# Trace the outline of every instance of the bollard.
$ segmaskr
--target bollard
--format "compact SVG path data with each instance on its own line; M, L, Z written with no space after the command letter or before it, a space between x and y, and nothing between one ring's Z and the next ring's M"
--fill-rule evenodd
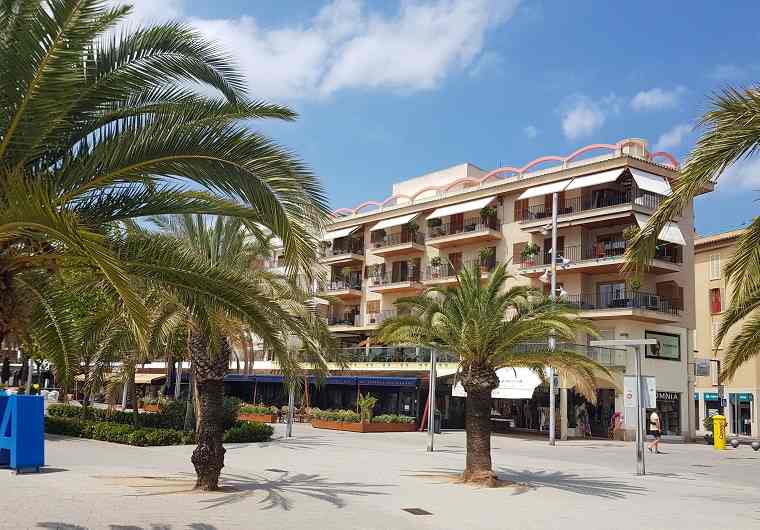
M732 438L730 441L730 445L734 448L738 448L740 444L739 440L736 438Z
M724 450L726 447L726 420L725 416L719 415L712 416L713 420L713 440L714 448L718 450Z
M758 441L753 441L751 444L752 449L755 451L756 451L760 450L760 442Z

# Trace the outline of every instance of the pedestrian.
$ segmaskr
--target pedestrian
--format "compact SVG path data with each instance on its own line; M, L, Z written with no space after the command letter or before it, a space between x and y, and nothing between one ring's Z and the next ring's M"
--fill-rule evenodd
M649 428L651 433L654 437L653 441L648 445L648 450L655 453L660 454L659 447L661 440L661 423L659 415L656 409L650 414L649 421Z
M2 364L2 368L0 368L0 383L5 384L9 381L11 374L10 367L10 363L9 358L5 357Z

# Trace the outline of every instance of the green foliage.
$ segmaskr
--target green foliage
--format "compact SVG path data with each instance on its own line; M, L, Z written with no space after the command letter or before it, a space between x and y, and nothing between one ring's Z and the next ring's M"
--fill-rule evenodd
M226 430L231 428L236 425L241 406L241 402L238 398L229 396L225 397L223 402L222 421L223 428Z
M441 266L442 260L440 256L435 256L430 259L430 265L436 268Z
M479 250L479 255L481 264L485 264L489 260L495 256L495 247L484 247Z
M257 405L245 405L240 407L240 413L251 414L258 414L263 415L272 414L276 415L278 412L277 406L268 406L261 404Z
M357 400L357 405L359 406L361 413L361 422L371 422L372 420L373 409L378 400L378 399L370 394L364 395L360 394Z
M496 208L492 206L488 205L484 207L483 207L480 212L481 218L485 219L489 219L495 217L497 214Z
M362 420L360 414L351 410L321 410L317 408L313 408L311 411L312 417L322 420L350 423L358 423Z
M415 423L415 418L411 416L392 414L382 414L384 415L379 415L372 418L372 423Z
M177 445L194 443L194 435L171 429L137 427L132 425L102 421L95 421L78 419L71 417L64 417L48 416L45 420L45 432L55 434L85 438L123 444L142 446L156 446Z
M223 439L224 443L244 443L269 441L272 435L274 430L272 426L263 423L243 421L237 423L231 428L226 431Z
M521 256L524 259L529 259L539 254L540 252L540 247L535 243L529 243L522 249Z

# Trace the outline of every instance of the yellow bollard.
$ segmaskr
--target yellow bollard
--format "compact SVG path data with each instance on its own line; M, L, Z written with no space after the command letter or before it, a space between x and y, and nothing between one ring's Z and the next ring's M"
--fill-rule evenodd
M724 450L726 447L727 434L726 429L727 422L725 416L719 415L713 415L713 426L714 448L718 450Z

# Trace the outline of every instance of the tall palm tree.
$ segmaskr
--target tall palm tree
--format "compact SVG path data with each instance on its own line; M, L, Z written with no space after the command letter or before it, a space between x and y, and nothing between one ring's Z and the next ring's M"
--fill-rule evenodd
M274 274L256 267L263 249L261 242L238 219L218 218L212 221L202 215L169 217L153 219L167 236L175 240L176 248L212 268L239 277L239 289L245 289L247 295L257 299L257 318L241 318L239 312L220 305L213 299L188 296L186 290L170 291L157 322L160 335L169 339L176 336L178 328L187 334L187 347L191 364L196 400L196 434L198 445L191 458L197 472L197 488L216 490L225 452L222 442L222 421L223 379L229 368L232 341L244 330L249 330L263 339L274 355L286 376L292 381L300 381L297 377L302 361L323 374L328 369L324 347L331 342L326 324L308 303L309 293L300 287L296 278Z
M222 51L182 24L170 23L132 31L114 30L129 12L130 7L111 7L104 0L0 0L0 338L24 323L17 322L18 308L30 295L19 280L27 271L54 271L65 263L96 267L122 300L133 328L144 341L149 311L129 282L129 273L112 246L113 225L148 215L190 213L229 215L245 219L252 231L268 230L283 241L288 267L308 271L316 256L313 225L321 225L327 212L322 188L308 169L289 152L245 126L252 120L267 119L293 120L297 115L285 107L246 98L245 80Z
M682 214L695 197L717 181L725 171L737 162L756 153L760 147L760 85L743 90L728 88L711 98L711 108L702 116L699 125L704 131L687 158L678 178L673 182L671 195L661 202L660 206L626 251L626 269L631 272L644 269L654 256L657 235L666 223ZM760 217L755 217L737 241L736 253L725 267L725 275L731 290L731 301L714 341L716 349L731 329L737 326L738 332L726 347L721 379L731 379L743 364L760 353L760 246Z
M575 316L576 311L566 305L552 302L538 292L525 286L504 287L511 278L502 262L493 272L486 282L482 282L478 266L464 269L459 273L457 286L446 288L430 288L419 296L401 299L396 303L410 313L384 321L376 333L384 343L419 344L449 351L459 357L458 377L466 392L465 424L467 439L466 466L462 476L463 481L493 485L497 479L492 467L490 446L491 426L490 422L491 392L500 384L495 370L504 367L529 367L542 376L545 365L554 367L562 374L573 376L577 382L576 388L591 400L595 400L595 370L604 369L584 355L560 350L550 352L548 347L521 348L526 343L546 343L551 332L560 340L575 341L577 333L596 333L590 323Z

